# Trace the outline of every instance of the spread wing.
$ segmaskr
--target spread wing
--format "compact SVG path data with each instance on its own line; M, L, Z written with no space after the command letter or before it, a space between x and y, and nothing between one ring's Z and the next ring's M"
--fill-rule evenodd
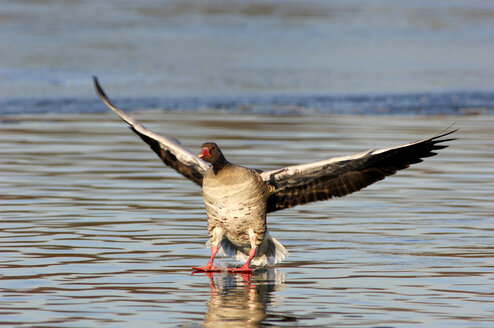
M423 158L430 157L436 155L435 151L448 147L442 143L456 139L442 138L456 132L457 129L427 139L395 147L377 150L372 150L349 156L333 158L311 163L292 166L277 170L262 172L261 175L265 182L275 187L274 193L268 198L267 209L268 213L306 203L329 199L333 197L341 197L364 188L413 164L421 162Z
M97 92L103 103L117 114L124 121L129 124L132 130L144 141L148 144L151 148L162 160L166 164L190 180L201 186L203 177L209 166L210 165L198 157L193 153L182 146L176 139L168 137L161 136L150 131L143 126L114 105L112 103L106 95L99 83L97 77L93 77L94 85Z

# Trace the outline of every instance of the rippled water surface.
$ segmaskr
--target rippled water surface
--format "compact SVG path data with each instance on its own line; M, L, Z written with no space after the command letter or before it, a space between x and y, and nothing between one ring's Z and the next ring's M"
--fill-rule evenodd
M204 140L218 141L231 161L266 169L407 142L432 135L456 121L458 139L439 155L348 197L294 208L271 215L268 219L271 231L289 250L290 256L276 267L246 275L220 273L191 275L191 266L206 264L210 251L204 246L207 236L205 214L199 188L164 166L148 148L112 114L22 115L7 117L0 123L1 206L0 323L14 327L98 327L209 326L213 327L300 326L416 327L423 324L432 327L492 327L494 323L493 289L494 139L494 118L490 116L426 117L398 116L363 116L283 117L206 113L184 114L147 111L134 115L155 131L176 137L195 152ZM231 259L219 260L221 266L233 263Z

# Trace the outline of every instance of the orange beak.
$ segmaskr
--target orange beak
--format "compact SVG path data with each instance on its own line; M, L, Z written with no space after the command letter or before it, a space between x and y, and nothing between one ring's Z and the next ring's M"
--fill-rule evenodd
M209 149L207 147L203 147L205 148L202 148L200 153L198 155L199 158L206 158L210 157Z

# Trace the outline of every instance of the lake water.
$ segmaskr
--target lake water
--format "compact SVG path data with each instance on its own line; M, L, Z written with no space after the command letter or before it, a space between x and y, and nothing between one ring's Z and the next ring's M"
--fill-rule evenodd
M204 245L207 237L205 213L199 188L162 165L159 159L113 113L79 114L29 114L4 116L0 124L1 214L0 324L12 327L199 327L255 327L264 326L315 327L342 326L365 327L492 327L494 323L493 275L494 154L494 117L486 115L458 116L315 115L299 116L244 115L211 111L188 113L146 111L133 114L156 132L177 137L190 149L196 151L204 140L217 140L231 161L253 167L268 169L408 142L433 135L456 121L458 139L436 156L348 197L298 207L270 215L268 221L272 234L286 246L291 254L282 264L250 275L218 273L192 275L191 267L207 263L209 251ZM219 259L219 265L234 264L233 259Z
M376 0L310 0L298 1L246 0L242 1L220 0L147 0L63 1L3 0L0 6L0 98L57 97L76 98L94 96L89 76L98 74L106 86L111 86L113 95L130 97L153 96L219 96L273 94L293 95L298 94L320 95L333 94L386 94L395 93L494 90L494 2L485 0L426 0L404 1Z

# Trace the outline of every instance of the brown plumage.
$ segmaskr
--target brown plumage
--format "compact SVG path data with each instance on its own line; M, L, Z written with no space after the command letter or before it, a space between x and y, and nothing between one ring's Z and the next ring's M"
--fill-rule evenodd
M160 136L148 130L111 103L94 77L94 83L98 94L104 103L130 125L132 130L142 138L156 152L163 162L202 187L205 206L208 217L209 243L212 247L212 255L206 266L193 268L202 271L217 271L212 262L218 251L244 259L245 263L241 268L228 270L232 272L250 272L250 263L271 264L282 260L289 252L274 238L270 236L266 224L266 214L283 209L316 201L345 196L423 160L425 158L436 155L436 151L448 147L443 143L454 139L445 137L458 130L453 130L429 138L403 145L379 150L372 150L350 156L340 157L263 172L236 165L228 161L216 143L204 143L198 156L187 150L174 138Z
M123 120L130 125L131 129L145 142L149 145L154 152L159 156L164 163L174 169L188 179L201 186L203 177L205 172L209 167L205 162L201 160L193 153L187 150L180 145L179 141L173 138L158 135L147 129L131 117L127 115L110 101L101 87L96 77L93 77L94 85L98 95L105 105L115 112Z
M267 213L315 201L326 200L335 197L341 197L362 189L386 177L394 174L399 170L407 168L412 164L422 162L424 158L436 155L435 151L448 147L442 143L455 139L440 139L458 130L454 130L426 139L412 143L387 149L369 151L351 156L335 158L314 163L300 165L271 172L262 173L263 178L273 184L276 188L276 192L269 197L268 202Z

